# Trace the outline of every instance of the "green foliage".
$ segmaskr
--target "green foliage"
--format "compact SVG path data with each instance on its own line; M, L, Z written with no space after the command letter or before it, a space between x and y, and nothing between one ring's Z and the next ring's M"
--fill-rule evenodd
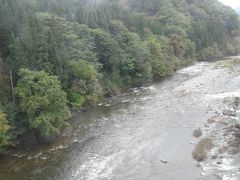
M11 130L5 132L6 136L15 137L31 129L39 131L46 136L58 132L66 124L69 114L67 105L74 111L88 104L94 104L104 96L117 93L126 88L133 86L140 86L165 76L169 75L182 66L188 65L194 61L221 57L240 53L240 28L239 17L232 9L221 4L216 0L127 0L103 0L99 1L85 0L0 0L0 102L5 108ZM13 83L17 91L16 105L12 104L9 74L10 68L13 73Z
M0 91L0 104L7 104L10 99L10 91L11 93L10 86L10 79L6 71L7 68L2 59L0 55L0 88L1 86Z
M217 50L215 43L217 43L219 49L223 54L227 55L231 55L236 54L240 52L237 47L233 46L233 37L236 37L239 30L239 16L231 8L224 6L215 0L211 1L205 0L200 1L184 0L164 0L158 1L154 0L150 0L146 2L142 0L129 0L129 4L131 9L138 12L143 12L148 15L158 19L163 26L162 31L164 35L172 39L172 35L179 37L175 39L175 43L173 43L175 49L175 53L178 53L178 59L184 52L184 45L182 43L183 51L180 53L181 48L176 48L177 46L176 40L179 42L180 39L186 43L188 49L189 50L185 49L189 54L190 51L194 53L191 58L196 57L201 60L201 58L207 59L219 57L220 55L218 52L215 56L211 51L213 49ZM180 64L186 64L184 62ZM190 59L187 57L188 61Z
M200 58L204 60L205 60L218 57L218 58L223 56L223 55L218 46L215 42L214 45L206 48L202 49L199 54L201 56Z
M172 73L172 70L176 67L172 67L174 66L172 60L171 62L171 58L169 62L167 59L167 54L165 54L163 49L160 44L160 43L156 38L154 35L150 35L152 36L148 37L148 47L150 51L150 55L152 63L152 72L155 78L163 77Z
M236 37L235 37L233 41L233 45L235 52L235 53L239 53L240 51L240 35Z
M100 84L99 83L98 78L99 80L99 75L94 66L89 63L85 61L79 60L81 61L71 61L69 64L70 68L72 71L73 81L71 85L70 95L71 99L71 103L76 109L76 105L77 107L81 107L84 103L85 101L89 103L96 103L102 95L102 89Z
M112 24L111 28L116 40L120 46L122 50L123 55L122 53L123 58L120 65L120 72L121 76L124 76L123 79L126 84L131 85L139 85L145 82L150 82L152 79L151 69L152 70L151 64L149 60L149 51L147 47L145 42L141 41L141 40L138 34L130 32L129 31L124 25L121 21L113 21Z
M69 112L67 107L67 103L66 94L61 88L60 82L56 76L52 76L42 71L31 71L27 69L20 69L19 74L18 74L20 78L17 85L16 91L19 98L20 110L25 113L30 129L38 129L42 135L47 136L53 133L58 133L61 128L68 123L66 121L69 117Z
M123 87L123 79L120 74L120 67L122 63L122 59L124 58L124 52L121 48L119 44L110 34L105 32L100 29L96 29L92 31L92 33L95 41L96 49L96 53L98 60L101 66L100 71L103 75L104 76L101 80L102 85L103 84L104 91L107 92L117 91L119 88Z
M10 127L8 124L7 117L7 115L3 112L1 110L0 108L0 152L2 149L3 148L10 143L10 142L9 138L10 139L7 133Z
M85 97L82 95L81 94L78 90L71 89L68 93L69 94L69 98L71 105L71 106L73 110L77 110L83 106L86 101Z
M86 80L87 81L93 81L97 79L97 73L94 67L88 63L84 61L80 60L81 61L72 61L70 62L70 66L72 70L75 77Z

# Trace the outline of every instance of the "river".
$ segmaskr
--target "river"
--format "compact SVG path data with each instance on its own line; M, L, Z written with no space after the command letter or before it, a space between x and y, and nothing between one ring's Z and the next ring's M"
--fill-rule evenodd
M204 123L218 111L218 107L222 102L221 95L226 94L230 96L239 94L240 80L237 73L233 72L231 68L225 67L217 62L201 62L180 70L176 72L173 76L167 78L161 82L153 84L148 87L136 88L130 90L124 94L108 99L94 108L74 118L71 123L72 127L70 135L68 133L55 143L19 150L0 159L0 179L3 180L176 180L188 180L211 179L223 178L223 175L214 176L217 172L211 172L206 175L203 173L205 168L200 168L192 157L192 152L198 140L192 136L193 130L199 127L204 129ZM233 177L239 179L239 174ZM225 174L230 173L226 169Z

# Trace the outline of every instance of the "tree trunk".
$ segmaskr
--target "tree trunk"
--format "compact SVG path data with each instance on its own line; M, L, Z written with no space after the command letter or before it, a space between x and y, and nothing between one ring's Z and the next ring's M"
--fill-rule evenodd
M33 129L33 132L36 139L36 142L39 144L41 144L41 140L39 131L37 129Z

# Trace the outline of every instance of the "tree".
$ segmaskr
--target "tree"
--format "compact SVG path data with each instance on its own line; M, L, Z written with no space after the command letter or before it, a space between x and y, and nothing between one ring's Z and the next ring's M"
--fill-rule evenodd
M167 67L168 63L167 65L166 59L165 59L163 54L162 51L160 44L155 37L155 36L152 35L148 37L148 42L147 40L149 51L150 49L150 55L152 63L152 72L155 78L157 78L165 76L170 73L171 73L171 68Z
M56 76L51 76L43 71L33 71L26 69L20 69L18 74L20 78L17 84L16 92L19 98L20 108L21 111L26 114L27 121L29 125L30 129L34 130L38 141L38 132L45 137L51 135L55 133L59 133L60 129L67 124L66 120L69 118L70 114L68 110L67 103L67 99L66 94L61 88L60 82Z
M115 38L123 51L123 59L121 59L120 72L126 85L140 85L144 83L149 82L152 80L152 72L151 74L152 68L149 59L150 54L148 49L146 43L143 42L138 34L130 32L123 23L122 21L114 21L113 20L111 30L112 28L112 32L115 36Z
M4 0L5 1L1 0L3 1L0 1L0 50L3 54L7 54L8 52L8 46L10 42L11 33L13 29L13 17L12 12L9 5L9 2Z
M102 98L102 88L99 83L99 75L94 66L89 63L85 61L81 60L82 61L71 61L69 64L72 71L73 81L69 93L71 104L74 109L80 108L86 102L92 104L94 104L101 96Z
M11 129L8 133L12 139L24 133L25 127L28 132L32 130L39 134L46 136L56 133L66 124L66 119L70 116L66 105L75 110L89 104L94 104L103 96L112 95L132 86L140 86L173 73L178 68L189 64L195 60L202 60L240 53L240 25L239 17L232 9L221 4L216 0L110 0L0 0L0 104L4 106L4 110ZM13 85L17 87L16 103L11 104L11 87L9 83L9 69L13 75Z
M97 29L93 31L92 32L95 38L96 50L97 57L99 62L101 66L100 70L103 75L103 79L102 83L106 93L111 94L115 91L116 91L120 88L123 87L124 82L123 82L121 77L120 76L120 65L122 64L123 56L123 51L120 47L118 43L110 34L103 31L99 29Z
M10 79L8 75L6 69L7 71L6 65L3 61L1 55L0 56L0 105L1 103L3 104L7 104L10 99L10 91L11 93L10 84Z
M10 127L8 124L7 120L6 116L7 117L5 113L0 109L0 152L4 147L4 146L8 145L10 142L9 137L7 133Z

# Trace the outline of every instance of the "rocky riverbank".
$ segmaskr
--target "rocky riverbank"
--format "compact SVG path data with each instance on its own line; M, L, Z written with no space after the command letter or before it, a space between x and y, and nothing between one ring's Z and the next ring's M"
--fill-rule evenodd
M237 180L240 176L239 166L240 158L240 85L238 90L231 92L225 92L213 95L208 96L209 99L214 100L219 102L217 106L213 108L209 106L208 110L212 113L212 117L208 119L204 125L203 130L203 135L199 136L196 136L196 133L201 131L196 129L192 134L199 139L198 140L192 153L193 158L199 162L197 165L200 169L202 175L211 179ZM231 73L237 76L233 78L239 78L238 73L239 75L239 62L238 58L231 58L233 59L227 62L226 61L218 62L216 68L227 68ZM234 81L230 82L230 84Z

